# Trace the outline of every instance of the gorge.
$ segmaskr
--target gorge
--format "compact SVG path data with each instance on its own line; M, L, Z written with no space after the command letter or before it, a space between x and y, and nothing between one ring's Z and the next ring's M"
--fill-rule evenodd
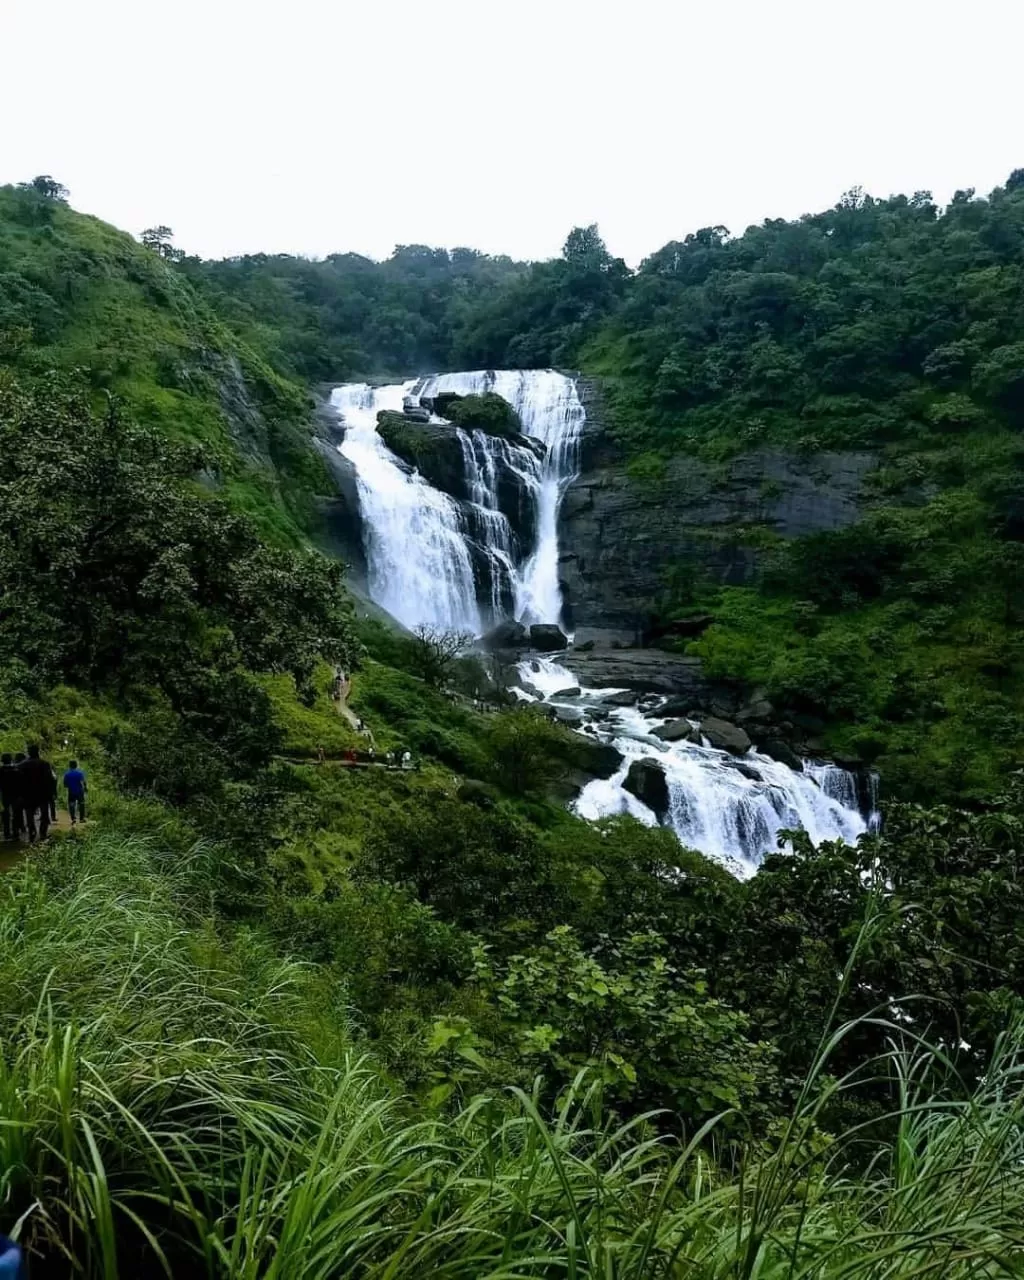
M379 386L357 383L335 387L329 400L343 431L337 450L354 467L369 594L372 600L408 628L424 625L480 635L503 622L557 624L572 634L574 617L562 574L566 565L579 566L579 548L560 546L563 502L573 498L587 416L573 377L550 369L442 373ZM667 719L661 707L690 693L696 704L718 710L692 661L683 684L674 679L681 665L644 649L649 662L631 698L608 710L604 699L628 692L598 675L599 688L580 688L572 671L541 657L520 664L516 696L543 702L554 716L616 748L623 762L616 775L587 784L575 805L578 814L593 819L627 811L646 823L668 825L684 842L741 874L750 874L784 828L802 828L814 839L855 839L872 818L853 774L835 765L759 754L741 729L751 759L740 760L700 735L700 710L688 711L691 741L663 741L656 735ZM512 408L518 430L508 435L459 426L438 413L460 397L499 396ZM629 790L628 770L641 759L665 774L666 802L658 813ZM590 612L590 623L625 621L613 603L607 614Z

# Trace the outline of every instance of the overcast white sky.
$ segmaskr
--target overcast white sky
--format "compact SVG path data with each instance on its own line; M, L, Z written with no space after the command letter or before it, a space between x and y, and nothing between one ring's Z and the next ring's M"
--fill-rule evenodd
M348 249L381 258L397 243L462 244L524 258L556 255L570 226L597 221L611 250L634 263L666 241L717 222L737 233L754 221L818 210L856 183L875 195L929 188L943 201L959 186L986 192L1024 162L1024 0L620 0L420 0L273 0L0 0L0 183L51 172L71 189L73 205L132 231L167 222L184 248L210 257L258 250L322 255Z

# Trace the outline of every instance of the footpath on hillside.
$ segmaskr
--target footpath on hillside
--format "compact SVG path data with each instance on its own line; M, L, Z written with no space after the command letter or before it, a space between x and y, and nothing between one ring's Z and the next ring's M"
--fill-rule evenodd
M376 755L372 730L364 722L347 704L353 684L350 678L336 680L331 693L331 701L337 713L342 716L353 731L368 743L366 750L349 747L342 750L328 751L320 747L316 756L312 758L283 754L279 757L295 764L326 763L336 764L348 769L380 769L409 772L418 769L418 764L402 762L403 751L392 751L382 758Z
M21 859L45 842L40 840L31 845L23 834L8 841L0 838L0 874L8 871L17 865ZM57 818L49 823L49 834L59 831L64 832L72 830L69 814L64 810L58 810Z

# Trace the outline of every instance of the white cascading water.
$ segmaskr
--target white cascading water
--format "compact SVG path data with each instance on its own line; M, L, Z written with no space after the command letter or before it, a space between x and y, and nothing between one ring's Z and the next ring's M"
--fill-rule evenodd
M600 708L607 718L588 724L587 731L611 743L623 755L623 764L613 777L589 782L575 802L575 812L590 820L627 812L651 827L659 823L655 814L623 786L631 762L652 757L665 769L670 805L666 820L682 844L724 864L737 875L750 876L766 853L777 848L780 830L803 828L814 843L838 839L851 843L869 827L859 810L855 776L833 764L807 763L802 774L752 749L740 758L710 747L688 742L662 742L652 731L666 720L654 710L645 715L634 707L602 707L602 701L617 689L587 689L568 695L558 692L579 687L573 673L551 660L534 658L520 664L518 670L525 693L566 709Z
M407 470L387 448L377 431L377 413L384 409L401 412L403 398L415 384L409 383L373 388L366 384L348 384L335 389L330 399L347 430L339 451L355 465L368 567L370 597L409 628L424 622L479 634L481 625L471 553L465 538L458 506L452 499Z
M558 575L557 516L562 497L574 477L578 442L585 415L572 379L552 370L452 372L379 388L354 383L335 389L331 401L347 430L340 450L356 467L372 598L408 626L423 622L480 633L483 627L473 569L473 549L485 557L490 567L489 622L511 615L526 623L560 621L562 604ZM544 455L483 431L458 432L470 497L470 527L456 503L407 470L376 433L376 416L383 408L401 412L404 396L431 398L444 391L464 395L494 392L510 403L519 416L524 434L544 443ZM501 473L512 473L533 498L536 534L532 548L518 547L508 520L498 506L498 484Z

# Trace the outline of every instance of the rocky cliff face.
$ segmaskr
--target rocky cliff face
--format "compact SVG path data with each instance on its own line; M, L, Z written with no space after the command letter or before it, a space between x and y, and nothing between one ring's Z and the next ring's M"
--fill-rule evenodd
M659 478L633 479L609 434L599 388L593 381L581 379L577 388L588 415L581 450L581 472L564 499L560 517L561 576L575 625L645 629L653 605L671 589L674 575L687 566L725 583L740 584L751 580L757 570L757 542L773 534L788 538L843 527L858 519L865 476L878 462L870 452L825 453L803 456L768 450L751 451L715 468L688 455L672 458Z
M348 584L360 598L368 596L366 560L355 467L337 448L344 436L344 430L328 399L329 389L317 389L313 444L322 457L333 480L335 493L319 500L323 545L329 553L344 561L348 568Z

